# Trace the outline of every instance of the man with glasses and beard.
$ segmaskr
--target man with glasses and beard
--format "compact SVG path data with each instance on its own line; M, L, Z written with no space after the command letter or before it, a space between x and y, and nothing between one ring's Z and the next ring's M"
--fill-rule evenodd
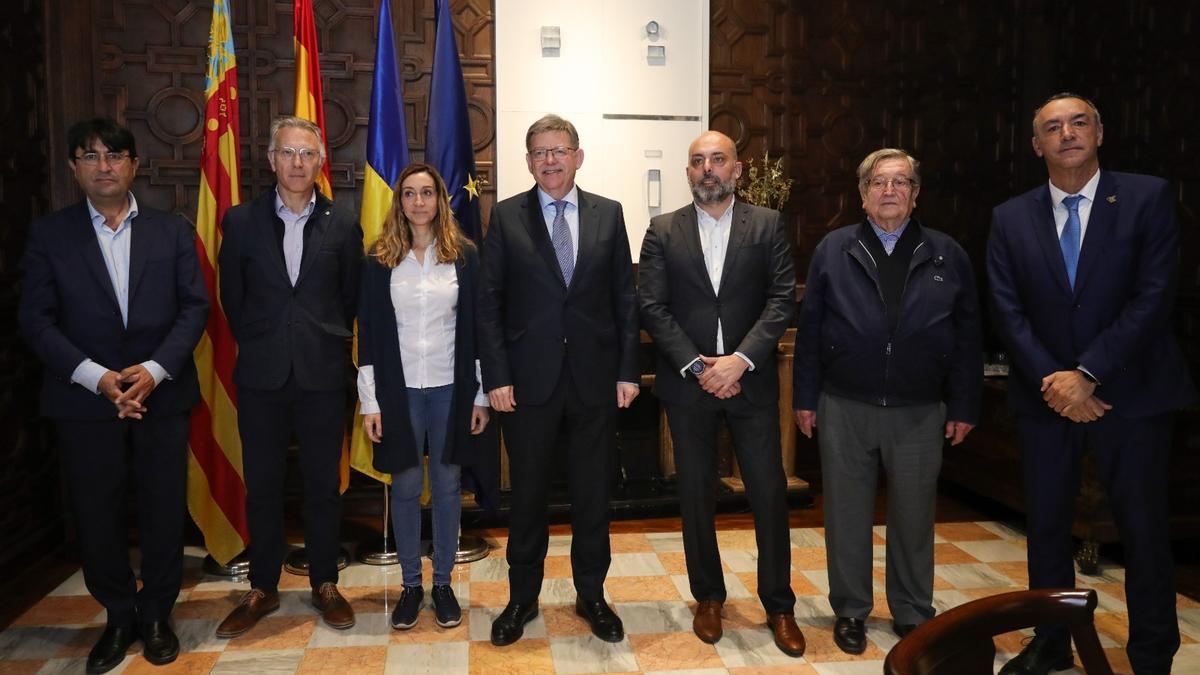
M795 596L790 586L790 562L785 479L781 460L776 357L777 342L793 319L795 277L791 251L779 212L735 201L734 192L742 170L733 141L721 132L707 131L690 145L686 170L695 202L674 212L653 218L642 246L639 269L639 301L643 325L653 338L657 353L654 391L665 407L674 445L686 562L691 592L698 603L692 629L703 642L714 643L722 637L721 611L726 595L714 525L718 418L723 414L728 423L754 519L758 554L758 592L778 649L795 658L804 654L805 640L793 617Z

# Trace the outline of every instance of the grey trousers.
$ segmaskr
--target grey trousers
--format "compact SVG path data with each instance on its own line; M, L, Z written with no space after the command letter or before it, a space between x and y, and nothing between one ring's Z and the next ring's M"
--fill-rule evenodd
M897 407L880 407L822 393L817 414L817 428L822 467L825 532L830 593L829 600L836 617L866 619L873 607L873 560L872 529L879 461L887 471L886 588L888 605L896 624L920 624L932 617L934 512L944 437L945 409L942 403Z

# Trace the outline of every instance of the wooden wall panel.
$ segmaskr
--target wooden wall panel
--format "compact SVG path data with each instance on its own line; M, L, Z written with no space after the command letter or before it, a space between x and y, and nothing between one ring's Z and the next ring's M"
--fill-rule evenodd
M90 38L96 45L94 109L116 117L133 128L143 160L134 189L148 203L194 219L196 211L206 48L211 17L210 0L93 0L95 20ZM376 32L377 0L314 0L335 200L351 200L357 212L363 177ZM274 184L266 155L268 124L276 115L292 113L293 101L292 3L267 0L232 0L240 100L242 156L241 179L245 196L254 196ZM456 0L451 3L467 88L479 173L487 180L493 163L494 87L491 4L486 0ZM434 35L434 0L393 0L391 8L401 73L410 149L415 159L423 158ZM485 214L495 192L487 188L484 199Z
M0 270L0 468L0 580L10 579L21 567L62 544L63 516L56 458L51 449L48 426L37 414L41 368L19 336L16 324L18 266L29 221L46 213L50 201L47 174L48 153L46 119L43 1L37 0L10 3L0 17L0 54L5 54L6 82L0 97L0 177Z

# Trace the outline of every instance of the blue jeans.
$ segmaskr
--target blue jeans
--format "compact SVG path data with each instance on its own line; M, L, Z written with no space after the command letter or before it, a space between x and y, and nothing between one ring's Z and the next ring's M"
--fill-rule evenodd
M450 584L458 543L461 507L460 486L460 466L443 462L454 384L425 389L407 388L410 415L416 441L416 466L392 476L392 520L398 555L402 570L404 586L418 586L423 583L420 559L421 519L420 497L423 485L422 453L428 440L430 480L432 502L433 584Z

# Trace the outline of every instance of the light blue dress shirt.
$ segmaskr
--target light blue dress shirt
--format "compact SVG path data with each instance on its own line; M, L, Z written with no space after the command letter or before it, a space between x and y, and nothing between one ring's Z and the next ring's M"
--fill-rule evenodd
M121 313L123 326L128 324L129 278L130 257L133 222L138 214L138 205L131 191L128 195L129 210L115 230L107 226L104 216L97 210L89 199L87 205L99 248ZM82 386L95 393L99 393L99 381L110 369L95 362L90 358L85 358L72 373L71 381ZM149 360L141 363L154 378L156 386L169 375L156 361Z

